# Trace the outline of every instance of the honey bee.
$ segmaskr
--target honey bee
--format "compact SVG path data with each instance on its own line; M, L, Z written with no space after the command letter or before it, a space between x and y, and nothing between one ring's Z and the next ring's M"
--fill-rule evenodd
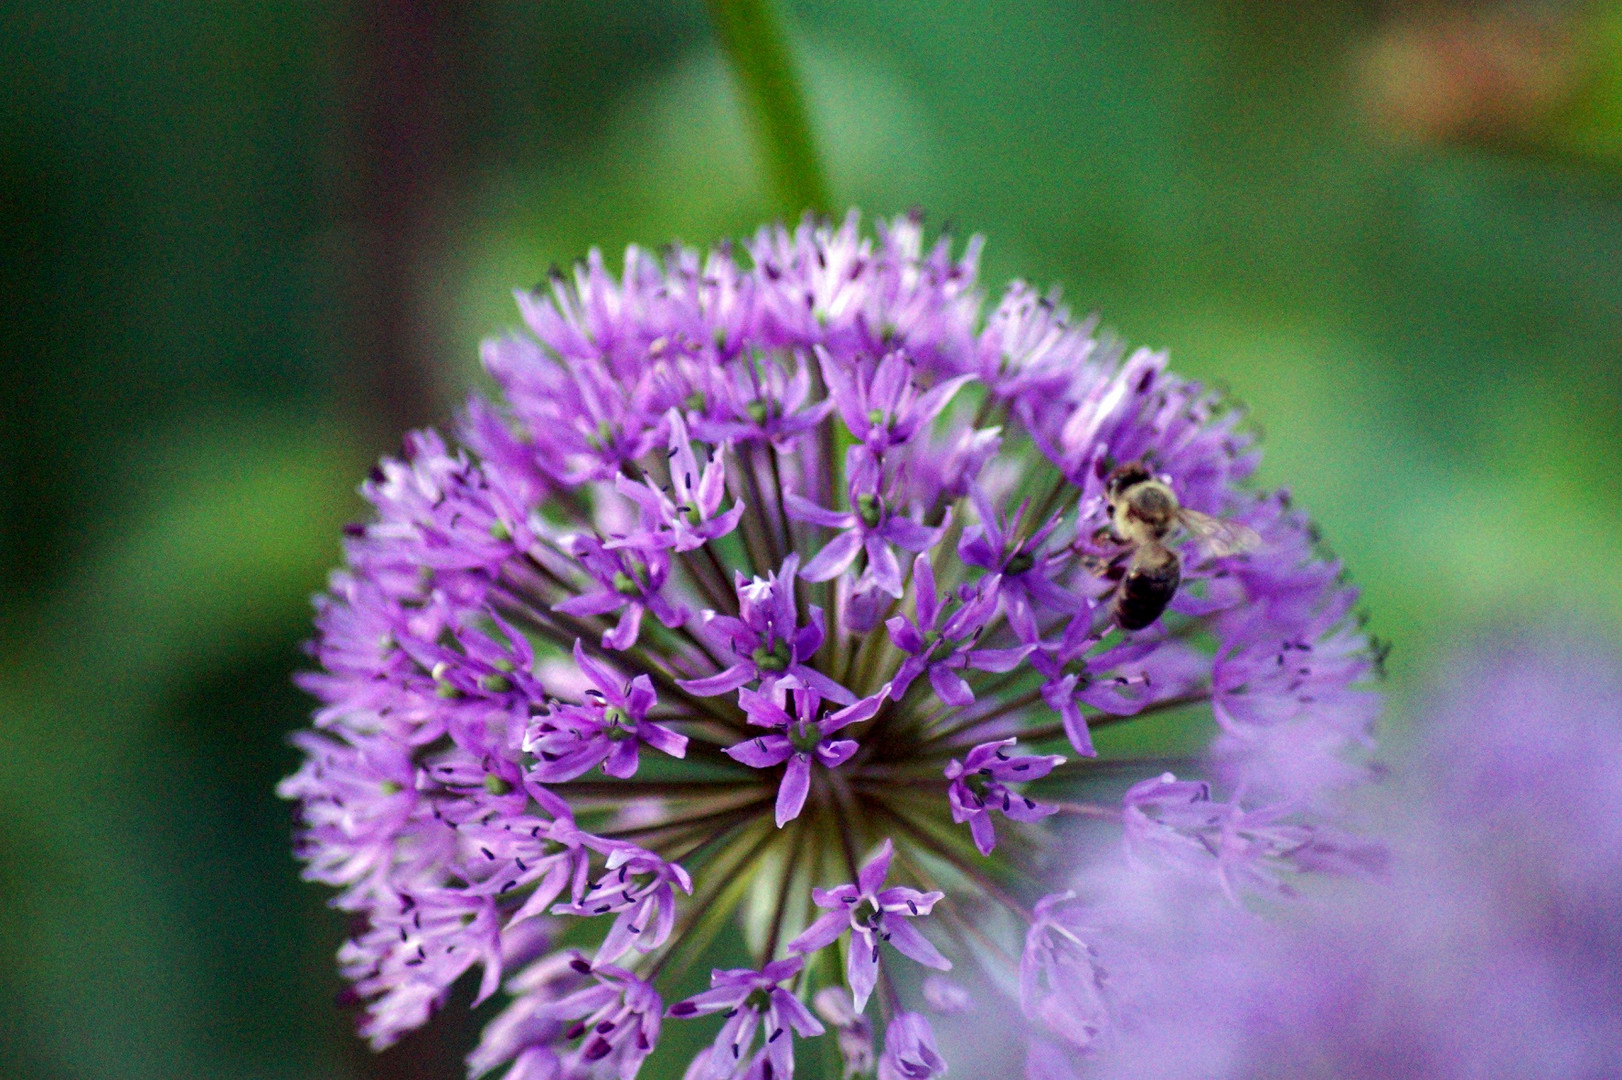
M1162 614L1180 585L1182 565L1178 553L1164 542L1177 525L1196 537L1216 556L1236 554L1258 546L1261 538L1249 527L1182 507L1171 485L1157 479L1141 461L1116 466L1105 481L1110 538L1129 548L1131 553L1112 604L1112 616L1122 630L1137 630L1149 626Z

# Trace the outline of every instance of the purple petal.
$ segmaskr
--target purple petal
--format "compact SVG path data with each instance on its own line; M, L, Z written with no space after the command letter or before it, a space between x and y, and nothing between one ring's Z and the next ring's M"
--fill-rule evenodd
M912 406L916 418L923 423L933 420L962 386L974 377L970 375L960 375L937 384L918 398Z
M674 890L668 883L660 888L656 898L657 903L656 914L651 933L646 940L639 943L639 950L645 952L662 945L668 938L673 929L676 912ZM684 883L684 892L691 893L691 881Z
M847 979L856 1011L861 1013L876 984L878 963L877 952L877 942L870 932L853 932L847 959Z
M655 593L648 599L648 606L658 620L668 628L674 629L683 625L687 620L689 612L685 605L673 604L660 594Z
M826 632L826 621L821 607L813 605L810 609L810 617L807 625L797 630L793 636L792 645L795 655L801 657L810 657L819 649Z
M642 604L633 602L628 604L619 621L617 626L603 635L602 641L603 647L623 651L633 646L638 639L641 620L644 609Z
M991 503L989 496L980 484L973 484L970 490L970 498L979 518L983 532L982 534L993 549L1001 549L1005 539L996 510ZM964 537L968 538L968 530L965 530Z
M634 906L621 911L615 919L593 959L593 965L611 964L629 950L636 936L630 929L638 909Z
M775 733L749 739L727 748L723 752L734 759L752 768L767 768L781 763L794 753L793 746L785 736Z
M648 745L674 758L684 758L688 742L688 738L662 725L644 721L637 727L638 736Z
M1031 572L1021 575L1021 579L1033 600L1048 609L1069 614L1079 614L1087 609L1086 598L1061 587L1039 572Z
M1096 757L1096 751L1093 746L1087 724L1074 699L1075 676L1068 676L1058 684L1048 684L1043 687L1043 697L1060 715L1067 736L1073 747L1084 757Z
M859 744L854 740L831 740L820 743L815 751L817 759L826 767L830 769L836 768L850 759L859 748Z
M885 927L890 943L900 952L919 963L937 970L950 970L953 965L935 947L904 918L886 918Z
M647 675L638 675L631 682L626 702L627 711L633 716L639 719L644 716L657 700L651 681Z
M895 646L904 652L911 654L921 653L925 647L925 639L914 624L903 616L895 616L885 621L885 625ZM926 621L918 625L930 625Z
M914 559L913 572L913 582L915 593L917 623L919 627L933 627L939 610L938 599L931 562L927 553L921 553ZM918 649L905 649L911 653Z
M741 662L714 675L694 680L676 679L677 686L698 697L711 697L727 693L742 686L756 677L756 668L752 662Z
M788 997L786 992L779 990L771 995L772 1005L767 1014L768 1027L765 1032L766 1040L764 1051L772 1076L789 1078L793 1076L794 1058L792 1038L782 1026L783 1021L779 1018L776 1003L779 996ZM766 1072L763 1066L762 1075Z
M945 894L939 891L923 892L909 887L897 886L883 890L874 897L876 901L883 910L901 912L907 915L928 915Z
M799 973L804 965L804 957L794 956L773 961L760 970L759 976L765 980L774 984L783 982ZM744 972L752 981L755 977L753 972Z
M705 612L705 628L710 635L719 636L735 653L746 654L760 643L758 634L741 620L735 617Z
M973 703L975 699L972 691L966 681L943 664L934 664L929 669L930 682L936 693L945 704L958 707L966 706Z
M925 661L916 657L908 657L900 666L892 681L891 695L894 700L900 701L912 683L923 671L927 665Z
M973 650L966 654L968 666L980 671L995 673L1003 673L1012 670L1034 651L1035 645L1023 645L1011 648L999 649Z
M849 528L855 524L855 516L850 513L839 513L822 507L799 495L789 492L784 495L785 508L790 518L830 528L839 529Z
M540 879L536 889L513 917L509 925L542 913L561 895L569 880L568 863L560 859L554 862Z
M626 598L618 592L606 591L572 598L553 606L553 610L572 616L591 616L603 614L616 610L626 602Z
M620 696L621 688L620 680L605 666L586 655L586 649L581 648L581 639L574 639L574 664L602 691L616 697Z
M994 826L991 820L991 816L988 812L982 811L973 814L968 818L971 834L977 848L983 856L989 856L994 849L996 841Z
M900 598L903 594L899 563L889 544L879 534L871 533L866 537L864 546L869 560L868 573L878 588L893 597Z
M801 953L811 953L830 945L839 938L849 924L849 917L845 910L838 908L819 917L786 947L790 952Z
M809 790L810 756L804 753L795 753L790 759L780 786L776 802L776 824L780 828L798 816L804 805Z
M890 689L886 686L869 696L853 703L827 717L820 726L820 730L825 734L839 730L851 724L863 722L875 715L888 695Z
M672 1005L665 1015L675 1017L703 1015L732 1007L740 1003L751 992L748 986L741 986L728 983L705 991Z
M1041 820L1059 812L1057 807L1037 803L1017 793L1010 793L1006 807L999 805L999 809L1010 819L1023 822L1032 822Z
M892 352L884 357L877 366L868 389L867 401L870 407L885 410L897 403L903 391L911 379L912 367L898 352Z
M803 568L802 575L807 581L819 582L833 578L846 569L856 557L862 546L862 536L856 529L850 529L838 535L809 562Z
M816 691L823 698L844 705L854 704L857 699L852 692L826 675L808 666L796 664L790 667L789 673L793 675L805 686Z
M778 728L784 728L793 723L793 718L771 697L763 693L746 689L739 692L738 698L739 704L744 710L749 723L759 726Z
M813 887L812 896L814 903L820 907L845 911L861 897L854 884L844 884L828 890Z
M636 773L639 762L637 748L639 743L634 739L627 739L616 744L605 760L603 768L607 775L622 779L628 778Z
M816 352L818 361L832 401L838 408L851 431L865 431L867 424L861 398L843 366L831 358L821 346L816 346Z
M1000 548L992 544L986 537L984 528L978 525L967 527L959 541L958 552L960 559L967 564L988 570L996 570L1000 564Z
M823 1034L825 1030L823 1026L795 996L782 988L778 988L771 993L772 1004L777 1008L782 1019L789 1023L796 1033L804 1037L814 1037Z
M1039 639L1039 633L1036 621L1025 590L1017 585L1014 581L1010 581L1003 591L1005 599L1005 608L1009 624L1021 640L1034 645Z
M876 894L886 878L893 853L893 844L887 837L874 856L859 872L857 884L862 895L872 896Z
M898 515L888 518L879 531L885 539L909 551L920 552L934 544L939 537L940 530L921 525L907 518Z

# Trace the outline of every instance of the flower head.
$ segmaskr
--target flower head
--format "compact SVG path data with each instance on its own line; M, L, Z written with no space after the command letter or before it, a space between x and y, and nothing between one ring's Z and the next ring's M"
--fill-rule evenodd
M345 529L345 563L317 603L313 728L294 739L306 759L280 790L301 805L300 857L357 925L339 960L364 1010L360 1028L379 1047L424 1022L475 969L481 997L509 995L468 1064L475 1075L506 1067L509 1080L630 1079L659 1048L661 992L727 932L753 956L663 1015L720 1029L686 1069L693 1080L787 1080L797 1040L822 1034L811 1000L837 1031L848 1070L921 1080L946 1069L906 968L990 970L993 995L1018 983L1033 1070L1104 1042L1111 1016L1095 960L1121 922L1097 918L1041 881L1066 814L1115 830L1140 881L1188 879L1236 911L1261 887L1277 897L1299 873L1357 865L1362 853L1313 819L1320 791L1359 779L1373 711L1371 651L1349 615L1354 594L1314 548L1309 523L1282 498L1249 487L1258 456L1240 413L1148 352L1127 354L1021 283L988 313L976 278L979 244L925 243L921 220L903 217L864 237L854 215L837 228L812 220L709 251L629 252L618 274L597 254L517 299L524 330L486 343L483 358L502 400L471 402L456 444L417 432L362 485L375 519ZM1250 552L1215 555L1177 529L1161 538L1181 582L1149 625L1124 631L1111 611L1135 552L1112 528L1108 477L1129 464L1172 491L1182 507L1231 520L1260 538ZM1169 723L1203 707L1219 725L1213 786L1161 776L1201 767L1144 735L1111 742L1104 732L1150 716ZM921 1003L959 1010L968 994L925 981ZM1139 780L1123 804L1103 794Z

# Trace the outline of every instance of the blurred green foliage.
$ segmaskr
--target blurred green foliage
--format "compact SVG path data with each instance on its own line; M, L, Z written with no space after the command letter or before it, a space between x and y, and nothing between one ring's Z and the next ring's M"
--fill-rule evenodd
M284 740L307 709L287 680L342 521L361 512L353 485L400 423L447 419L475 374L477 338L515 321L509 293L594 246L702 242L752 229L772 204L728 73L698 4L486 0L452 6L141 2L72 7L14 0L0 9L0 284L5 395L0 405L0 794L0 1075L41 1078L451 1076L472 1028L456 1020L381 1058L360 1048L332 1000L339 921L297 877L272 783L295 762ZM836 203L883 215L921 204L937 224L987 235L986 279L1051 282L1133 342L1169 347L1180 371L1226 382L1268 430L1266 482L1290 484L1364 587L1374 630L1391 640L1395 709L1458 636L1501 621L1576 621L1622 634L1622 17L1613 7L1543 5L1570 33L1562 105L1498 128L1393 135L1370 103L1368 55L1409 10L1355 2L1024 3L801 0L784 10ZM378 92L376 42L416 41L433 91L414 158L424 172L379 220L369 185L398 148L366 133ZM367 347L368 302L356 279L390 288L425 370ZM366 230L399 228L406 256L368 259ZM417 380L419 396L377 393Z

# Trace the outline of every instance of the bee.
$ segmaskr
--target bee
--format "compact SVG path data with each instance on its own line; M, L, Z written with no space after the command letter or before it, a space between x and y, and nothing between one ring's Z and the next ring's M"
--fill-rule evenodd
M1131 553L1112 604L1113 619L1125 631L1145 628L1159 618L1173 597L1181 581L1182 559L1165 541L1178 525L1200 540L1211 553L1218 556L1236 554L1256 547L1261 539L1251 528L1182 507L1171 485L1157 479L1140 460L1115 467L1105 481L1110 538L1129 548Z

